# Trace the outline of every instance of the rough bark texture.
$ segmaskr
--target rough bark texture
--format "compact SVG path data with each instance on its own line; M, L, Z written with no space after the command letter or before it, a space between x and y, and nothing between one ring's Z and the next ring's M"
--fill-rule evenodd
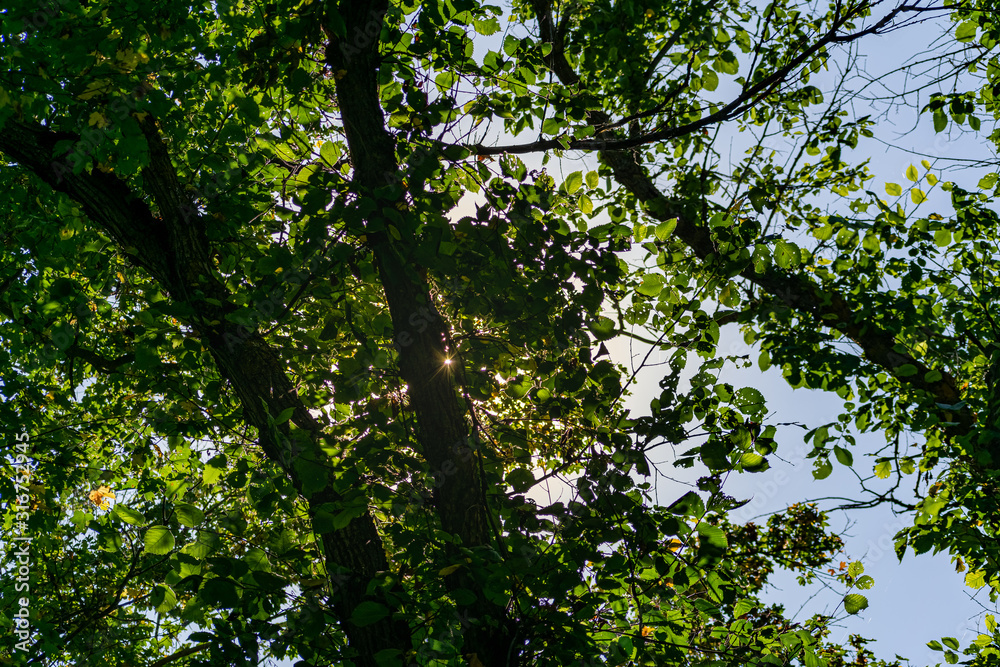
M399 168L393 139L386 127L378 93L379 58L377 32L387 5L383 0L368 2L342 2L339 10L347 26L347 35L376 34L365 46L332 40L327 49L327 61L334 71L342 73L335 86L354 171L353 182L358 193L376 200L375 212L368 222L368 239L372 246L392 321L398 350L401 377L406 381L409 400L418 424L420 445L425 459L435 476L434 505L444 530L460 537L463 546L489 548L493 544L479 458L485 452L469 452L468 443L476 441L459 383L446 363L453 351L448 350L448 325L431 298L429 286L412 262L405 261L409 249L404 241L395 241L385 230L389 222L380 212L406 202L401 193L378 200L376 191L389 185ZM504 609L487 601L479 585L459 572L447 578L449 586L475 591L477 599L466 611L476 621L464 631L466 657L470 664L507 665L516 660Z
M186 302L195 313L188 323L213 356L223 376L231 382L243 406L247 423L257 430L262 451L288 474L299 491L303 488L295 466L294 456L314 456L316 465L327 465L316 445L323 432L299 397L278 354L259 333L228 322L224 315L234 308L224 287L215 277L204 223L184 194L152 117L147 117L140 123L150 150L150 164L141 171L146 194L155 202L161 216L154 216L149 205L116 176L96 170L75 175L58 168L53 151L57 141L73 137L11 120L0 135L0 150L52 186L77 201L94 223L100 226L135 264L147 270L178 302ZM393 647L405 652L412 646L407 625L388 618L362 628L349 623L351 611L368 598L365 587L379 572L388 569L386 555L371 516L366 513L341 530L321 535L329 573L345 568L350 572L333 591L332 601L351 646L358 651L357 665L375 667L374 653ZM292 422L301 429L295 436L286 423L274 432L267 419L294 407ZM340 500L327 489L308 498L312 516L320 505ZM216 300L221 306L205 301L206 297Z

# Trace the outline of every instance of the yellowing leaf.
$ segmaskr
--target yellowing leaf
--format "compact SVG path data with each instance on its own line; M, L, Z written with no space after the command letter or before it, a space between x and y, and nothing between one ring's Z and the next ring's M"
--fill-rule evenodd
M900 196L902 192L901 188L898 184L892 183L886 183L885 186L886 193L892 196Z
M109 92L111 89L111 82L106 79L91 81L82 93L76 97L80 100L88 100L100 94Z
M93 504L104 510L108 509L109 505L108 499L115 500L115 496L114 495L107 486L100 486L99 488L90 492L89 499Z
M977 590L985 586L985 571L977 571L975 572L967 572L965 579L965 584L970 587Z
M442 577L450 575L461 567L461 564L454 564L441 569L439 572L439 576L443 576Z
M926 196L924 192L917 188L913 188L910 192L911 199L914 204L918 204L922 203L926 200Z
M905 175L907 179L913 182L917 182L919 179L919 174L916 168L912 164L905 170Z
M875 467L874 472L876 476L880 479L885 479L889 477L891 473L892 467L890 461L885 461L878 463Z

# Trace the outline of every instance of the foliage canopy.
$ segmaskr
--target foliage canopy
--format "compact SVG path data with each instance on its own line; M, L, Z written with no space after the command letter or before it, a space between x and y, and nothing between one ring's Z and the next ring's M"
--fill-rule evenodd
M878 130L876 120L849 114L856 72L849 49L930 19L946 27L962 86L925 76L923 116L939 132L965 130L999 142L982 124L997 118L1000 89L997 10L992 2L743 3L736 0L515 0L506 8L467 0L221 1L7 0L0 15L0 181L0 334L3 531L3 665L257 665L273 657L307 665L880 665L859 637L840 645L828 639L834 616L793 619L761 597L776 567L842 587L844 614L863 611L872 582L860 563L830 568L843 543L819 507L802 502L758 525L733 522L727 475L765 472L779 444L762 392L719 380L724 365L751 363L718 350L722 327L741 327L761 369L778 367L792 386L834 392L844 413L807 434L816 479L843 465L893 483L856 504L897 506L910 522L896 537L897 554L948 551L969 573L968 584L1000 592L997 463L1000 459L1000 363L997 174L971 185L945 181L927 160L881 192L853 150ZM666 356L657 394L641 415L624 408L636 374L608 357L606 343L629 336ZM674 465L701 471L695 490L659 501L651 456L675 447ZM948 663L997 664L1000 638L990 616L986 633L965 650L951 637L932 644ZM843 81L830 91L810 83L827 67L844 67ZM888 446L874 453L855 446L857 433L882 432ZM568 496L545 505L540 485L567 479ZM745 143L743 156L724 156L720 135ZM950 196L950 209L929 212L934 190Z

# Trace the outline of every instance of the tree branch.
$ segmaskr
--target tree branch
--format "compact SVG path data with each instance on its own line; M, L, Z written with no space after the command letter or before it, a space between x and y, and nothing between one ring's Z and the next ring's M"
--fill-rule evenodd
M847 300L834 290L825 290L801 274L786 274L770 266L761 274L753 267L747 267L739 275L792 308L813 318L817 323L835 330L857 343L868 360L889 371L902 384L927 392L937 404L952 405L959 403L961 399L956 380L944 370L940 370L941 380L929 381L924 378L931 369L908 353L899 349L894 336L854 311ZM662 221L677 220L675 235L703 261L717 254L709 229L698 222L696 216L687 214L683 204L662 194L647 173L631 154L620 149L647 143L652 135L646 135L647 142L641 138L618 141L590 141L585 144L601 149L601 158L611 169L617 181L634 195L652 217ZM898 6L870 28L845 36L838 36L837 31L847 20L846 15L840 18L822 38L797 56L784 68L747 90L722 110L732 109L748 96L757 94L766 87L780 85L792 71L825 44L849 41L883 30L904 8ZM572 70L562 51L554 44L546 62L565 85L577 85L581 79ZM945 411L945 421L958 422L948 430L955 434L967 433L972 428L973 418L967 408L959 412ZM543 39L552 34L550 8L545 0L532 0ZM608 117L603 111L591 112L589 122L595 129L607 125ZM700 121L662 134L689 132L705 124ZM900 367L912 365L917 371L902 377Z

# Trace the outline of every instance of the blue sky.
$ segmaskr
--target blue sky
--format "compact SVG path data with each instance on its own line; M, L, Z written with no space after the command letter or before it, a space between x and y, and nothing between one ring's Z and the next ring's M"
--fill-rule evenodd
M829 639L840 642L853 632L877 640L869 646L879 657L890 659L897 653L917 665L939 663L944 656L927 648L926 642L946 636L956 637L964 647L982 630L984 615L997 610L984 589L977 592L964 585L964 579L946 554L914 556L910 551L900 563L892 550L892 536L911 520L906 516L894 516L887 507L832 514L830 526L845 538L848 560L861 560L876 586L865 592L871 606L857 616L847 617L839 603L847 591L841 586L800 588L792 576L775 575L767 599L784 604L788 613L803 619L816 612L846 617ZM856 99L851 103L849 120L871 113L876 120L875 135L843 158L856 163L868 158L874 178L867 188L892 201L883 188L886 182L900 183L904 188L903 199L910 211L905 170L913 163L923 175L921 160L928 159L940 181L954 180L972 190L985 170L968 167L968 159L995 159L995 154L985 141L952 130L935 134L930 118L917 112L928 100L929 91L907 99L908 104L896 106ZM833 475L822 481L814 481L801 428L780 427L779 449L768 472L730 476L725 487L730 495L752 501L734 517L746 521L784 508L793 503L830 496L861 498L857 476L836 462ZM840 51L828 70L815 73L810 83L827 92L841 82L840 66L849 57L856 56L861 75L871 79L867 89L872 97L890 90L913 90L916 81L891 72L925 50L941 44L942 32L954 28L946 19L916 25L888 35L863 40L855 52ZM719 350L727 354L749 354L754 366L739 370L727 365L721 377L736 386L753 386L765 394L771 414L767 423L798 422L810 428L836 420L843 403L836 395L808 389L792 390L774 367L763 374L755 365L759 350L746 345L735 325L724 327ZM627 404L637 414L647 414L650 400L659 393L657 384L662 371L653 366L642 371ZM854 468L863 476L870 476L875 459L864 455L886 444L880 434L858 436ZM621 337L608 344L614 360L630 367L647 353L648 347ZM598 165L594 156L567 155L564 159L550 162L547 168L557 178L573 171L594 169ZM716 150L739 160L748 141L731 126L723 126ZM947 193L921 185L930 196L921 208L922 215L935 210L946 216L950 209ZM688 490L684 484L660 480L658 502L668 504ZM664 452L662 471L678 480L692 482L704 471L682 471L671 468L669 452ZM540 156L525 156L530 168L541 168ZM824 204L846 206L846 202L833 195ZM821 507L832 507L836 501L820 501ZM984 120L984 132L993 128ZM692 358L688 372L698 364Z
M866 593L871 606L858 616L845 618L831 640L841 640L853 632L878 640L870 647L883 659L898 654L910 659L912 664L932 664L942 661L942 653L929 650L925 642L945 636L957 637L964 647L982 631L982 620L987 612L996 613L996 606L989 601L986 588L977 592L967 587L947 554L915 556L909 551L900 564L892 550L892 535L911 520L907 516L895 517L887 507L832 514L831 526L844 536L849 560L861 560L876 585ZM996 159L992 147L979 138L952 132L935 134L929 116L918 116L916 106L894 108L870 107L858 100L852 112L858 116L871 113L878 119L874 136L845 158L854 161L868 157L874 178L868 188L885 197L884 182L895 182L907 186L904 172L908 166L928 158L942 180L953 180L972 190L985 170L964 167L970 159ZM765 473L734 475L726 483L727 492L740 499L753 499L735 518L746 520L782 509L792 503L831 496L861 497L857 476L835 462L833 475L819 482L813 479L801 428L779 428L779 450ZM721 378L737 386L752 386L764 392L771 415L767 423L798 422L811 428L834 420L843 407L838 396L817 390L792 390L774 367L761 373L755 365L740 371L728 365ZM899 90L908 86L901 76L882 76L932 44L947 21L916 26L888 36L863 41L858 62L878 83ZM800 619L817 612L835 614L845 589L837 589L800 588L791 576L774 577L779 586L768 593L769 600L784 603L789 614L804 606ZM660 375L655 368L644 371L628 404L638 413L647 413L650 398L659 393L656 383ZM861 475L870 476L875 460L863 455L885 444L880 434L858 436L858 448L854 449L855 467ZM748 354L755 363L760 350L747 346L735 326L724 327L719 350L728 354ZM628 364L630 357L640 359L646 350L630 341L619 339L609 346L615 360ZM946 192L932 192L922 211L950 212ZM660 486L660 502L668 503L687 490L682 484ZM837 83L838 72L833 68L809 82L825 90ZM743 143L729 127L723 131L719 152L726 156L725 142ZM701 472L673 473L677 478L695 480ZM829 508L836 503L827 500L819 505ZM838 206L837 197L831 196L829 204ZM919 99L921 105L927 102L926 94ZM993 128L984 121L983 131Z

